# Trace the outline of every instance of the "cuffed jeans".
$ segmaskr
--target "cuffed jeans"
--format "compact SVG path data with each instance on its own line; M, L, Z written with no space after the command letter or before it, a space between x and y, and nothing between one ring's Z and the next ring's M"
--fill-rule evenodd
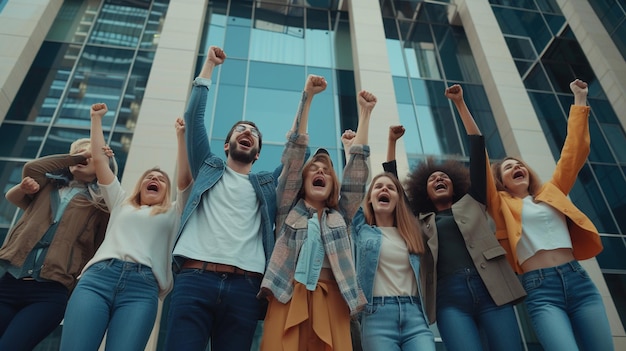
M525 301L535 332L544 350L548 351L573 350L584 350L588 351L597 350L609 351L613 350L613 342L609 324L601 296L587 273L576 260L559 266L531 271L522 275L521 281L528 295Z
M494 302L475 268L466 268L437 280L437 325L447 351L483 351L483 337L491 350L505 350L509 351L522 350L522 341L513 305L507 304L498 307Z
M98 350L106 331L106 350L123 351L135 351L144 350L153 327L158 307L158 285L150 267L141 264L112 259L98 262L89 267L80 279L78 284L71 296L66 312L62 334L61 350L69 351L80 350L85 351Z
M419 298L410 296L391 296L387 297L373 297L373 302L367 305L361 319L362 333L362 346L364 351L395 351L406 350L435 351L434 335L430 329L423 313Z
M0 280L0 350L10 350L14 351L31 350L48 335L58 327L62 319L69 296L69 291L65 286L57 282L40 282L33 280L26 280L16 279L7 272Z
M203 351L211 339L211 351L249 351L252 343L258 320L263 318L266 304L262 301L256 298L261 282L260 277L227 273L219 273L197 269L184 269L175 276L175 282L171 297L167 325L166 345L165 350L176 351L180 350L191 351Z

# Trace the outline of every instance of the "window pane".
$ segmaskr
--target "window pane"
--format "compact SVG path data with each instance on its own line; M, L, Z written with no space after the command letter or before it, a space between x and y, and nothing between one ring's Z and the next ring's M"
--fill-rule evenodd
M5 157L28 158L33 158L37 157L39 149L40 148L48 126L41 126L14 124L6 122L0 126L0 140L3 140L0 144L0 155Z
M58 128L52 128L49 135L44 144L44 147L41 154L42 156L54 154L65 154L69 153L71 143L81 138L89 138L90 134L89 129L80 129Z
M4 188L2 194L4 194L15 185L20 183L22 178L22 169L24 165L24 162L4 161L0 161L0 174ZM0 227L8 228L12 221L16 211L17 207L8 201L4 196L0 196ZM3 238L0 238L0 242L2 242Z

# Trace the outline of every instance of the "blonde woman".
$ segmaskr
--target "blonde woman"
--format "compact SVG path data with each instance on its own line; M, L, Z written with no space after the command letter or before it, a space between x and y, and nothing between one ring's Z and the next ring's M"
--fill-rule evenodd
M149 338L156 316L159 297L163 298L171 289L173 282L171 270L171 255L174 237L178 229L182 209L185 203L191 181L184 141L184 121L179 118L176 122L178 145L178 197L175 203L171 202L170 177L162 170L156 167L145 171L138 181L129 197L122 188L117 178L106 165L106 156L101 152L94 151L93 157L100 186L107 204L111 210L111 218L103 244L83 270L80 280L68 303L61 342L61 350L97 350L107 331L106 350L143 350ZM92 104L91 115L91 142L94 150L101 150L104 145L102 118L107 111L106 104Z

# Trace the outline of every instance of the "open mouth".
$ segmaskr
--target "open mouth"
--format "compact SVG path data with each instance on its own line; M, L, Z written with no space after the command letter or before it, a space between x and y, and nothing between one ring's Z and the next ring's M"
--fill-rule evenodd
M324 177L322 176L316 176L315 178L314 176L313 183L312 181L313 186L318 187L325 187L326 183L326 181Z
M80 165L86 166L88 165L88 161L86 160L77 164Z
M155 183L150 183L149 185L148 183L147 190L149 191L158 192L159 188L157 184Z
M523 179L524 177L524 172L521 170L517 170L519 171L514 172L513 177L515 179Z
M383 194L378 197L378 201L381 203L388 203L390 202L390 198L388 194Z
M242 138L238 140L238 142L240 145L250 148L248 147L252 147L252 141L247 138Z
M443 190L447 189L447 186L442 182L435 184L435 191L442 190Z

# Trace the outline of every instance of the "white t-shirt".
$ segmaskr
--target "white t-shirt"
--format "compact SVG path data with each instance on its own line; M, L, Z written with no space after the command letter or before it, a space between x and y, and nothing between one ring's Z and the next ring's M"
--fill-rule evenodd
M396 227L379 227L382 233L380 252L378 265L374 281L373 296L416 296L418 295L416 278L409 261L409 252L406 244Z
M148 206L135 207L127 202L127 196L117 178L110 184L106 185L99 184L105 201L111 213L104 240L94 256L83 269L83 273L93 264L103 260L115 259L142 264L151 267L159 286L159 294L162 298L171 290L173 283L171 266L173 241L178 231L182 211L192 186L178 192L177 200L167 212L151 216L152 207Z
M261 220L260 205L248 175L242 175L227 167L222 177L202 198L196 209L188 219L174 250L174 255L207 262L232 265L244 270L252 272L264 273L265 267L265 258L261 230Z

